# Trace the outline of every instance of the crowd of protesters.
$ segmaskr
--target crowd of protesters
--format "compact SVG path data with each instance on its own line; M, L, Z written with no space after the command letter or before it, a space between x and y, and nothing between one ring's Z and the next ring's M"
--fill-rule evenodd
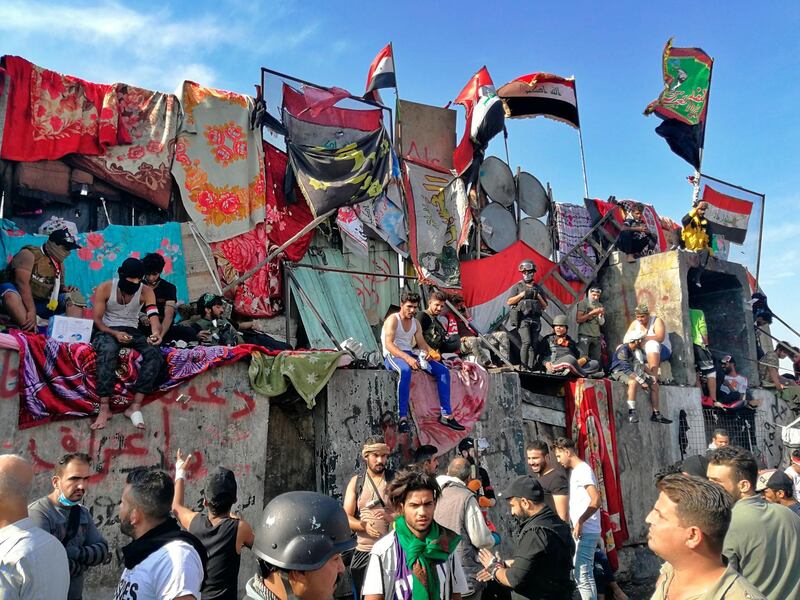
M190 509L185 500L187 474L192 472L193 455L177 451L174 476L154 467L130 470L121 491L118 528L132 541L116 551L123 567L114 600L185 599L237 599L241 554L250 550L259 566L246 585L245 598L332 600L346 571L352 586L344 593L360 600L387 600L513 598L546 599L627 600L608 563L601 534L602 499L594 471L572 439L532 440L525 448L530 473L513 478L505 488L496 493L480 457L489 442L465 437L446 466L440 465L437 447L419 446L412 463L395 472L388 467L392 451L382 437L367 438L361 452L363 464L347 483L343 503L316 492L287 492L272 499L253 526L232 512L238 496L237 481L232 471L218 466L204 481L202 506ZM790 467L759 472L752 453L731 444L725 430L717 430L707 454L690 457L656 476L657 499L647 518L649 547L663 562L653 599L796 599L800 585L800 509L795 482L800 476L800 451L794 451ZM17 455L0 455L0 598L78 600L85 597L84 582L90 570L110 561L114 552L98 530L84 502L90 492L91 460L87 454L69 453L57 460L48 494L30 502L34 466ZM488 514L493 510L508 511L520 525L501 554L500 539Z

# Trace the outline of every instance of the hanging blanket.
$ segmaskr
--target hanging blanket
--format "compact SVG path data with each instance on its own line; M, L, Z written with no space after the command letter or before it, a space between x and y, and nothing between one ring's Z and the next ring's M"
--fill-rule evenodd
M111 225L104 229L94 232L77 234L77 241L83 247L71 252L65 263L65 284L77 287L87 300L91 299L95 289L99 284L116 276L118 268L124 259L130 256L139 258L150 252L157 252L165 258L164 279L176 285L178 301L189 302L180 224L172 221L163 225L139 226L129 226ZM45 236L26 234L18 230L0 231L0 237L6 262L10 262L15 253L25 245L42 245L46 240Z
M11 330L19 345L20 376L19 383L20 411L18 428L23 429L70 417L85 417L95 414L99 408L99 398L96 391L96 354L90 343L63 344L41 335L28 334ZM250 355L254 351L269 352L259 346L241 345L236 347L204 346L182 350L162 348L166 363L166 375L158 390L145 398L145 403L152 401L158 393L177 386L191 378L212 368L235 362ZM119 412L127 408L134 396L131 387L138 376L139 354L132 350L123 353L117 371L118 378L111 404L112 412Z
M183 85L182 104L184 112L184 120L178 135L172 173L179 187L185 209L203 237L209 242L221 241L251 231L259 223L264 222L266 186L262 142L259 130L250 130L250 116L254 103L252 99L239 94L204 87L186 80Z
M584 206L569 204L555 203L554 208L555 222L558 235L558 250L563 255L571 251L586 234L590 231L593 224L588 211ZM588 243L583 243L582 249L593 262L591 265L582 257L576 257L570 256L569 260L586 278L593 279L594 275L594 262L596 262L596 256L594 248ZM568 266L560 266L560 273L567 280L575 281L581 279Z
M628 537L620 479L615 424L610 381L606 379L599 380L579 379L565 383L567 418L567 431L575 442L579 456L591 466L597 480L602 503L601 514L602 533L607 553L612 566L616 569L618 564L617 550Z
M594 225L607 213L613 211L612 219L621 226L625 218L625 212L637 201L631 200L621 200L618 205L597 199L585 199L585 205ZM667 252L669 245L662 224L653 206L644 204L643 217L648 230L656 237L657 243L654 253ZM613 237L617 236L618 230L607 223L603 228Z
M284 194L283 187L287 161L287 155L271 145L264 143L266 162L267 202L265 223L260 224L252 231L221 242L210 244L223 287L231 282L266 258L272 248L282 245L309 223L313 218L307 205L302 202L288 206ZM283 309L283 287L281 267L282 260L299 261L305 254L313 237L313 230L294 242L280 255L237 286L233 297L235 310L241 314L259 318L269 318L281 313Z
M257 392L268 397L275 397L288 391L290 382L300 397L304 399L309 409L315 406L315 397L327 383L338 366L342 352L295 352L287 351L274 356L253 352L249 369L250 386Z
M21 161L54 160L71 153L100 155L106 147L131 143L131 138L118 106L117 85L96 84L39 67L17 56L3 56L3 62L10 86L0 158Z
M161 209L168 209L172 185L171 168L175 150L175 141L179 116L179 104L176 96L147 90L121 83L117 88L117 101L122 121L131 135L132 143L128 146L108 146L100 156L70 155L68 162L127 192L149 201Z
M422 373L412 373L410 396L410 407L417 431L420 445L430 444L436 446L440 455L445 453L457 446L461 439L466 437L480 418L488 396L489 376L486 370L474 363L455 360L444 363L450 369L451 389L451 406L453 417L467 429L461 432L453 430L439 423L440 409L438 398L436 381L429 375Z
M406 158L404 162L404 179L409 219L409 243L410 255L421 281L447 288L461 288L461 275L458 257L458 250L468 232L471 216L463 183L453 178L450 172L438 166L426 164Z

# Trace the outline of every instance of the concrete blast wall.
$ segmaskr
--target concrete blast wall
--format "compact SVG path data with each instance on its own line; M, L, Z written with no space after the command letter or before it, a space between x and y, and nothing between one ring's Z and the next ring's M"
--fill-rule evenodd
M202 507L203 482L206 474L218 466L224 466L234 471L238 481L238 501L234 509L251 523L257 522L264 504L269 403L266 398L255 395L249 386L246 363L242 362L199 375L187 384L171 390L142 409L147 428L144 432L136 431L123 415L115 415L106 429L95 433L89 429L90 418L60 421L20 431L17 427L19 406L17 387L18 353L4 350L0 354L0 437L3 453L14 452L32 460L35 467L34 498L52 491L51 476L53 466L60 456L68 452L86 452L92 457L94 473L85 503L101 533L109 543L113 556L110 564L89 569L84 598L112 598L122 569L120 548L131 540L119 532L118 507L127 472L141 466L164 468L174 475L174 460L177 449L193 452L197 465L187 483L186 504L199 511ZM242 557L240 587L256 571L252 553L245 552ZM181 394L189 395L188 402L175 402Z

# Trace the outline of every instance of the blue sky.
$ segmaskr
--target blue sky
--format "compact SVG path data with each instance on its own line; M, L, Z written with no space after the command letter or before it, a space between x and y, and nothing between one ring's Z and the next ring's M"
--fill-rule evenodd
M664 141L653 132L658 119L642 117L642 109L661 91L660 56L665 41L673 35L677 46L699 46L715 58L703 169L707 174L767 194L761 282L775 311L800 328L793 310L800 272L800 218L796 215L800 200L799 110L800 3L702 2L681 5L632 2L456 2L263 2L239 0L122 3L110 1L52 0L35 2L4 0L0 22L3 53L19 54L39 65L100 82L121 81L173 92L184 79L251 94L262 65L360 94L371 59L386 42L393 41L399 88L404 99L445 106L476 70L486 63L497 86L523 73L543 71L576 76L591 196L633 198L653 204L661 214L679 219L691 201L690 167L669 151ZM583 193L576 131L561 124L538 119L512 122L509 126L510 162L551 183L557 201L580 202ZM489 152L504 156L501 143L495 141Z

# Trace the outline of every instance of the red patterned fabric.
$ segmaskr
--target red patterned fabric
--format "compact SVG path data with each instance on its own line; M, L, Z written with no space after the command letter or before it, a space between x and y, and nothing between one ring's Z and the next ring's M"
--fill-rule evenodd
M9 95L0 158L21 161L54 160L71 153L99 156L106 147L131 143L131 137L122 119L118 107L116 85L96 84L39 67L18 56L4 56L3 61L10 83Z
M19 428L23 429L62 419L94 415L99 407L99 398L96 392L96 353L91 345L83 343L63 344L41 335L28 334L11 330L19 345L19 395L20 399ZM158 390L145 398L145 403L152 401L160 393L212 368L236 362L256 351L272 355L279 354L257 346L245 344L234 347L206 346L183 350L162 349L167 366L166 379L159 386ZM139 353L127 350L121 358L117 371L118 379L111 402L112 412L124 411L133 399L131 388L138 375Z
M272 249L282 245L314 219L303 197L296 187L296 196L300 201L292 205L287 205L283 190L287 158L286 154L264 142L267 190L265 222L260 224L252 231L221 242L212 243L211 247L223 286L230 283L266 258ZM281 313L283 309L283 286L281 268L281 260L299 261L305 254L313 237L313 230L292 244L280 255L237 286L234 296L234 308L240 314L260 318L268 318Z
M615 570L618 566L617 550L628 537L628 532L624 512L618 459L616 433L610 380L579 379L570 381L565 385L567 418L567 431L575 442L578 455L590 465L598 482L598 488L602 503L601 516L602 534L610 563Z
M485 369L471 362L463 362L459 360L446 362L451 374L451 407L453 417L466 428L466 431L455 431L437 422L441 412L438 397L436 381L429 375L417 372L412 374L410 396L411 413L416 425L420 445L430 444L436 446L440 455L445 453L456 447L461 440L471 431L482 415L488 395L489 377Z

